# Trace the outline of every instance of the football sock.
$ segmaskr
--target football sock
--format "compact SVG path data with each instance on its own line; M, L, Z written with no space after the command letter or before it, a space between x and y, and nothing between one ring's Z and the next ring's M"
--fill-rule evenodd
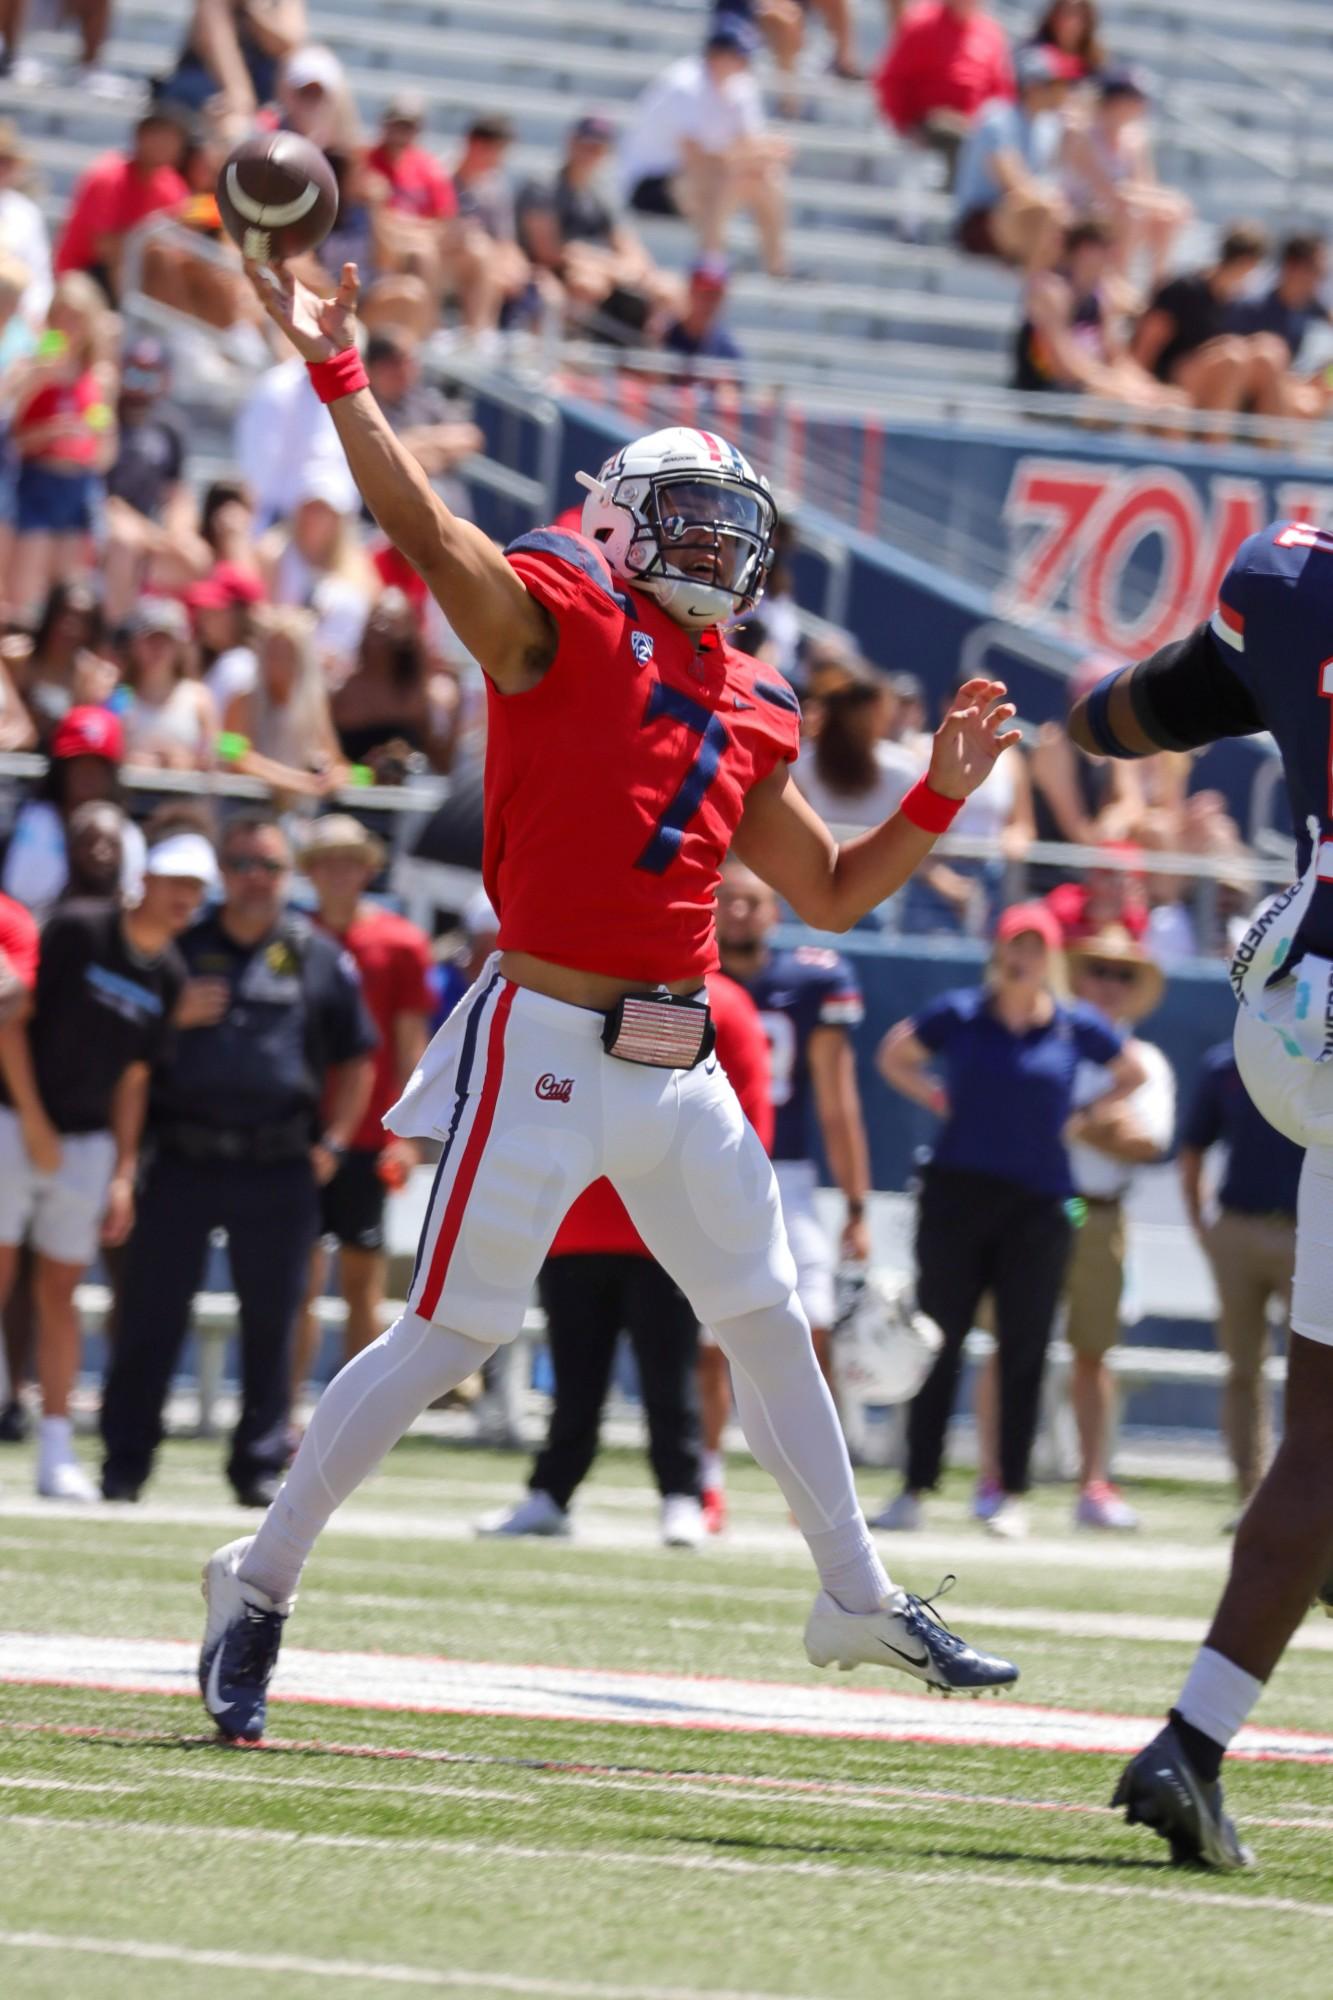
M725 1462L722 1452L706 1450L701 1451L701 1462L700 1473L702 1487L706 1490L722 1491L725 1486Z
M1224 1753L1249 1716L1262 1693L1263 1683L1208 1646L1199 1650L1171 1716L1191 1732L1189 1737L1181 1735L1191 1761L1206 1782L1216 1778Z
M280 1604L294 1597L302 1568L319 1533L338 1506L365 1480L424 1408L476 1372L491 1345L428 1322L409 1311L341 1370L321 1397L284 1483L239 1567L240 1580L256 1586Z
M851 1465L833 1401L818 1365L803 1311L793 1295L784 1303L713 1324L713 1333L731 1363L737 1413L753 1456L778 1484L809 1546L824 1588L848 1611L869 1613L888 1601L894 1590L868 1531L856 1495Z

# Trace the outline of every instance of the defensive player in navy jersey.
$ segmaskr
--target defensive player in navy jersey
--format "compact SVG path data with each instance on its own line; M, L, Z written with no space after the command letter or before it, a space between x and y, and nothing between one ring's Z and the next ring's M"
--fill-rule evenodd
M1232 966L1237 997L1236 1056L1245 1084L1264 1117L1307 1150L1300 1186L1284 1436L1271 1468L1241 1518L1227 1589L1166 1727L1124 1771L1113 1801L1170 1842L1173 1858L1230 1870L1252 1860L1223 1809L1219 1767L1333 1563L1333 538L1301 523L1284 522L1243 543L1221 586L1214 617L1183 639L1110 676L1074 706L1068 727L1073 741L1089 752L1128 758L1197 747L1228 737L1270 730L1281 752L1296 826L1302 880L1273 900L1256 919Z
M835 1313L833 1246L816 1212L816 1141L821 1138L829 1169L847 1204L840 1251L847 1261L868 1262L871 1248L864 1210L869 1182L869 1159L849 1029L860 1024L865 1009L852 964L840 953L813 945L775 951L768 942L779 917L777 898L761 879L732 856L725 865L718 901L717 934L723 969L746 988L758 1008L768 1041L775 1125L772 1152L788 1239L797 1265L797 1289L824 1373L829 1376L829 1335ZM730 1403L725 1360L714 1346L701 1351L705 1509L716 1516L722 1471L719 1446Z

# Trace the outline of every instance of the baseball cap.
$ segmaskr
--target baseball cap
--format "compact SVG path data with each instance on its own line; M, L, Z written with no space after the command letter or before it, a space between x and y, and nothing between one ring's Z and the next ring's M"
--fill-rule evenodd
M138 600L126 622L126 630L131 636L154 633L167 635L181 641L189 640L190 626L184 605L177 599L160 596L146 595Z
M344 81L342 66L331 50L321 45L311 44L296 50L288 57L283 72L283 81L294 90L316 87L330 94L340 89Z
M617 130L611 119L601 113L586 113L577 120L573 127L571 136L577 140L608 145L614 142Z
M211 843L203 834L185 831L169 836L148 849L144 870L146 876L199 881L210 890L218 885L219 878L217 860Z
M1082 76L1082 66L1078 58L1049 45L1037 43L1029 45L1019 50L1014 61L1014 72L1019 88L1024 89L1054 82L1075 82Z
M704 44L705 51L727 49L753 58L761 46L761 38L758 31L748 19L736 14L722 13L715 17Z
M1023 934L1036 933L1052 951L1061 951L1064 945L1064 934L1058 918L1045 903L1037 900L1008 906L1001 914L996 927L995 936L996 943L1003 943Z
M210 574L189 588L185 601L191 612L255 605L264 600L264 587L258 578L235 563L219 562Z
M353 854L377 870L384 865L387 853L383 843L352 815L335 813L321 816L309 824L297 849L296 861L303 868L313 860L337 854Z
M98 757L118 766L124 757L123 729L119 719L110 710L90 704L75 706L68 711L54 732L49 747L49 755L54 760L65 760L83 756Z
M382 116L382 123L402 123L420 127L425 123L427 110L424 97L416 91L404 90L395 92L385 104Z

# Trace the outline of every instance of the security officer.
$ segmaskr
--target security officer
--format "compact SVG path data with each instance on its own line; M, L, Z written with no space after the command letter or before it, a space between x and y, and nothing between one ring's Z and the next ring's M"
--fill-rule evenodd
M124 1277L119 1327L103 1401L104 1497L137 1499L163 1432L162 1414L213 1228L225 1227L239 1306L242 1402L226 1471L242 1505L268 1506L287 1461L291 1345L318 1225L318 1190L332 1175L363 1115L371 1087L376 1033L363 1005L355 968L336 943L284 908L292 855L280 824L263 812L232 818L221 843L224 901L179 941L191 976L177 1016L177 1043L155 1075L148 1119L151 1155Z

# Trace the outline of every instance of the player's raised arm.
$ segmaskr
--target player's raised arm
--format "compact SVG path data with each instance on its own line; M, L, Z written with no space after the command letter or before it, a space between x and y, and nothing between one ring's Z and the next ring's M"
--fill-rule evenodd
M804 921L822 930L845 931L902 887L948 826L961 802L984 781L1004 749L1019 742L1019 731L1005 727L1015 714L1003 683L978 678L962 686L935 736L929 771L889 820L841 845L797 789L785 764L751 791L734 841L734 851L781 895Z
M1144 757L1162 750L1191 750L1226 737L1252 733L1265 727L1252 695L1223 657L1218 629L1230 630L1225 595L1211 621L1202 623L1184 639L1168 643L1146 659L1114 671L1073 704L1066 727L1073 744L1088 753L1124 759Z
M251 282L264 308L308 364L326 369L315 385L329 408L356 485L382 530L422 576L461 641L501 692L518 692L535 684L555 656L555 623L488 538L475 525L454 515L434 491L421 468L395 437L378 406L364 380L354 342L358 280L355 265L344 265L339 289L332 299L320 299L283 267L246 266Z

